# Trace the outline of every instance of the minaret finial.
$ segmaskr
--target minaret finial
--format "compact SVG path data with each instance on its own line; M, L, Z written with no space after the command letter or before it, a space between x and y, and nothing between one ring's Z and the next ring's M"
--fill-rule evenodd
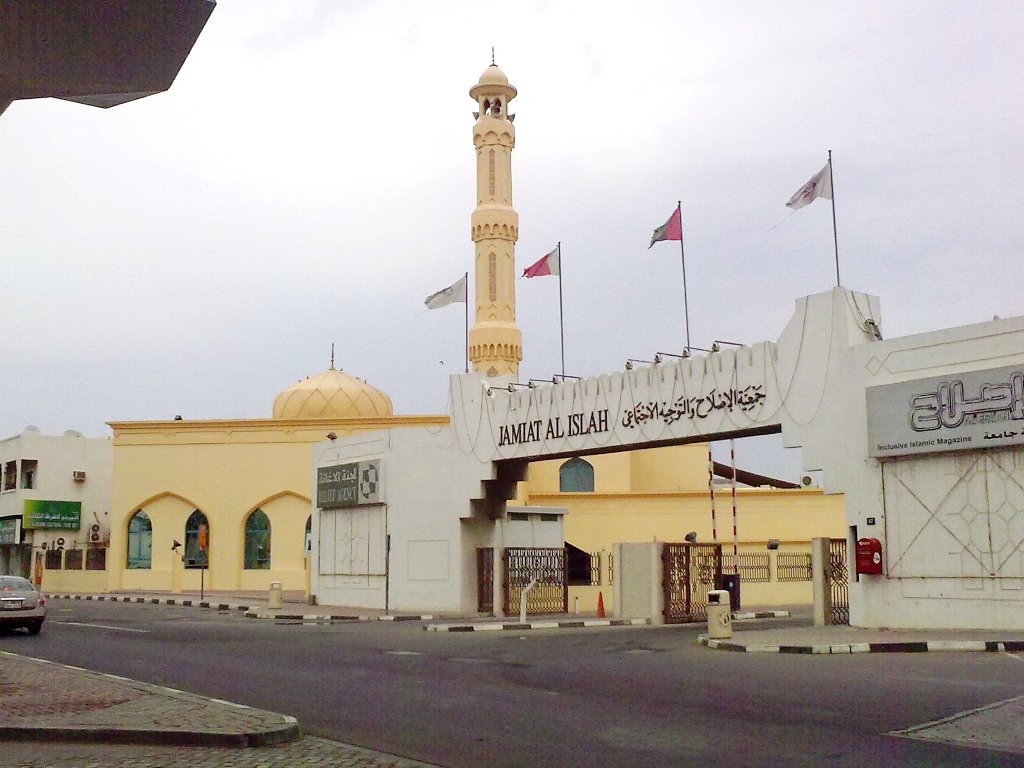
M332 341L331 348L331 356L330 369L333 370L335 369L335 345Z
M491 49L492 55L492 60L491 64L495 66L495 49L492 45Z

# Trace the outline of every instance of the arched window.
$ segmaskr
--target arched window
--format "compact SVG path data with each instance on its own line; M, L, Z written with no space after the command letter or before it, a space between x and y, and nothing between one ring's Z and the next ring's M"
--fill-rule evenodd
M201 511L195 510L186 521L185 530L185 568L208 568L209 541L209 527L207 518Z
M563 463L559 469L559 492L594 492L594 469L591 464L579 457L575 457Z
M246 520L244 536L244 569L249 570L261 570L270 568L271 548L271 529L270 522L266 514L261 509L255 509Z
M129 521L127 543L127 569L151 569L152 537L152 527L151 522L146 513L140 509L136 511Z

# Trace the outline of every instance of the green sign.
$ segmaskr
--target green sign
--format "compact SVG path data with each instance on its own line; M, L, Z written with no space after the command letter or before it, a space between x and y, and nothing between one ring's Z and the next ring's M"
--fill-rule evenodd
M18 527L18 518L9 518L7 519L0 519L0 544L14 544L18 543L17 539Z
M74 501L27 500L24 503L24 512L22 522L22 528L26 530L35 529L63 529L78 530L81 526L81 502Z

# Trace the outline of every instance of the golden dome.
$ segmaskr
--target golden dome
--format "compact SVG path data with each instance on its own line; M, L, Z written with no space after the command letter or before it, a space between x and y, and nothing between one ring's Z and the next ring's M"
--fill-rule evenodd
M334 419L388 417L393 415L393 406L390 397L362 380L331 367L319 375L304 380L278 394L273 404L273 418L278 419L305 419L328 418Z

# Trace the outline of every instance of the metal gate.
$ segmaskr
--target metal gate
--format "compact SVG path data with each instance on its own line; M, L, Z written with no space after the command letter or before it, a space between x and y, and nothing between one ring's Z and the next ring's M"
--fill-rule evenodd
M536 577L538 584L527 595L527 614L567 613L568 597L565 548L504 548L503 553L503 607L505 615L515 615L519 613L522 590Z
M493 593L494 581L494 548L477 548L477 586L478 604L477 611L481 613L493 613L494 609Z
M685 623L706 621L707 593L721 583L722 569L722 546L714 544L666 543L663 547L662 559L663 563L664 615L666 623Z
M846 625L850 624L848 583L849 579L847 556L847 539L830 539L829 548L829 567L827 571L831 598L831 623L835 625Z

